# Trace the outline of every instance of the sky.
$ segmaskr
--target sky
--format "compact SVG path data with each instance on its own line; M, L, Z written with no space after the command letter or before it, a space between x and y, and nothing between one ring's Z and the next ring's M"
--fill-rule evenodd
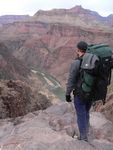
M111 14L113 14L113 0L0 0L0 16L5 15L30 15L30 16L34 15L37 11L41 9L42 10L50 10L56 8L64 8L68 9L73 7L77 5L81 5L83 8L98 12L101 16L107 16Z

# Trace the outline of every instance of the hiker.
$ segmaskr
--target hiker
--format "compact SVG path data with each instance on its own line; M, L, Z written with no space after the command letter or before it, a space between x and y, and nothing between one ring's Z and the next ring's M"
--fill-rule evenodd
M71 96L72 91L74 95L74 105L76 110L77 118L77 122L79 130L80 135L76 138L79 140L81 140L88 141L88 137L89 123L89 113L92 103L91 101L84 102L84 101L85 100L80 98L78 93L77 92L76 86L77 86L79 78L79 73L80 65L81 61L80 61L81 59L84 55L86 51L88 46L86 42L82 41L80 41L77 45L77 49L76 51L77 55L77 59L75 59L71 65L68 79L66 90L66 100L67 102L71 102L72 101Z

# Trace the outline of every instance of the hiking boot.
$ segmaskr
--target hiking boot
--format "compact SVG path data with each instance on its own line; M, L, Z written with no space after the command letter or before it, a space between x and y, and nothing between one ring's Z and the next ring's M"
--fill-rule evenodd
M88 142L88 138L86 137L83 138L83 137L78 136L77 138L78 140L82 140Z

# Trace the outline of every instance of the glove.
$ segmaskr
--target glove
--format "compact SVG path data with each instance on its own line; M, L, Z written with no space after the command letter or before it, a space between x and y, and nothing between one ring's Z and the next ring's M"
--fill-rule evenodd
M72 100L71 101L71 96L70 95L66 95L66 100L67 102L71 102Z

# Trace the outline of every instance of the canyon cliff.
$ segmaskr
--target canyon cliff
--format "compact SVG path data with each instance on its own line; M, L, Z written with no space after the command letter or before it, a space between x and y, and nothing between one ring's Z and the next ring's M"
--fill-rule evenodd
M95 26L99 27L100 25L102 29L103 26L113 26L113 16L112 14L107 17L103 17L98 14L97 12L89 10L90 9L85 9L78 5L79 6L76 6L70 9L55 9L48 11L39 10L36 14L35 12L34 19L35 19L39 21L51 23L65 23L71 25L78 26L76 25L81 26L83 26L95 28L93 27Z
M0 16L0 23L1 27L2 25L11 23L16 22L23 21L28 19L31 17L28 15L3 15L5 16Z
M112 40L113 34L112 19L112 15L105 17L101 17L98 13L85 9L80 6L75 7L70 9L55 9L48 11L44 11L40 10L32 17L28 20L23 22L15 22L11 24L7 24L0 28L0 33L1 35L0 40L5 42L8 47L12 50L13 55L24 62L28 66L35 69L39 68L47 72L52 75L59 80L65 88L65 84L69 67L69 66L72 61L76 56L75 52L77 41L84 40L90 44L95 43L108 43L113 49L113 44Z
M64 102L58 102L58 98L51 92L57 88L57 96L61 91L62 87L65 88L70 64L76 57L76 44L81 40L85 40L88 44L103 43L109 44L113 49L113 44L112 40L113 36L113 15L106 17L102 17L97 13L93 11L85 9L80 6L77 6L70 9L55 9L48 11L37 11L34 16L19 22L15 19L11 22L4 22L0 27L0 80L0 118L2 118L0 121L0 149L8 149L12 150L17 149L25 149L56 150L68 149L69 150L74 149L105 150L113 150L113 120L111 119L113 114L113 94L108 95L107 100L108 101L104 106L96 105L98 106L94 109L99 112L93 112L93 107L92 110L90 123L91 125L91 134L89 143L79 141L75 138L78 134L76 115L73 108L73 104L68 104ZM107 120L100 112L101 111L109 120ZM3 119L11 116L11 119ZM111 85L110 94L113 90ZM56 102L57 104L51 105ZM74 138L71 137L75 134ZM64 92L63 97L65 98Z

